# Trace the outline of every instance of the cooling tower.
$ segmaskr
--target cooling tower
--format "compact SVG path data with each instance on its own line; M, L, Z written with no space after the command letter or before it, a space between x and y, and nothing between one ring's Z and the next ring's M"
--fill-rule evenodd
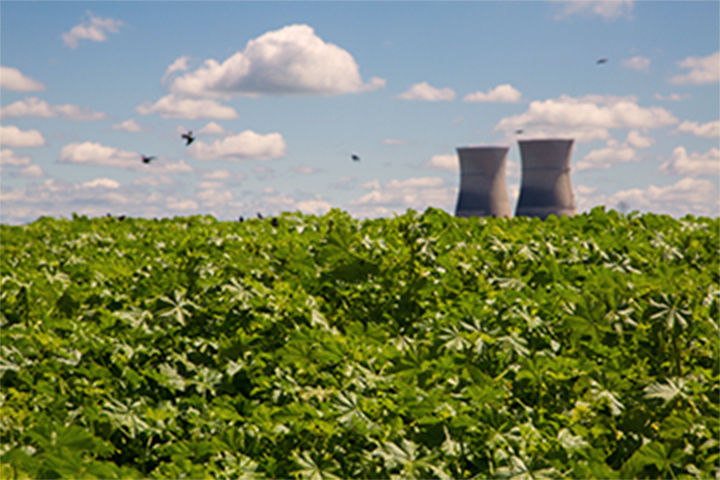
M522 172L521 187L515 216L539 217L544 219L551 214L558 216L565 215L569 217L576 213L570 173L571 150L574 140L562 139L545 139L539 140L519 141L522 163Z
M460 164L461 181L455 215L459 217L482 216L504 216L509 217L511 213L507 192L505 177L506 161L508 147L468 147L464 148L457 148Z

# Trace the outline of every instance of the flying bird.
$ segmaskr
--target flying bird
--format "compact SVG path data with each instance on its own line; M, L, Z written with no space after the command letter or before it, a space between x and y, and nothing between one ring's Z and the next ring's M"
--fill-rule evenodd
M351 157L353 161L359 161L360 159L358 155L354 154L353 153Z
M598 60L597 60L596 64L598 65L603 64L608 62L608 59L606 58L602 58Z
M263 219L263 217L261 213L259 212L257 212L257 218L259 219Z
M149 157L142 155L142 162L146 164L148 164L157 157L153 156L149 156Z
M519 129L515 131L515 134L520 134L524 133L524 130L520 129Z
M189 146L195 139L192 135L192 131L188 131L188 133L180 135L182 136L180 137L186 140L186 146Z

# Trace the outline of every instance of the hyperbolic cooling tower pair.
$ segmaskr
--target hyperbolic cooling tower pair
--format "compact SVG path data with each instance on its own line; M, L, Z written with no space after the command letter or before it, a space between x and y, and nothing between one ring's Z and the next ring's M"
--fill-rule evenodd
M575 206L570 175L570 160L573 140L559 139L533 140L519 141L522 161L522 176L520 193L516 209L515 216L539 217L544 219L551 214L558 216L564 215L569 217L575 215ZM460 162L461 183L455 215L459 217L482 216L502 216L509 217L511 213L505 179L506 159L509 147L467 147L457 149Z

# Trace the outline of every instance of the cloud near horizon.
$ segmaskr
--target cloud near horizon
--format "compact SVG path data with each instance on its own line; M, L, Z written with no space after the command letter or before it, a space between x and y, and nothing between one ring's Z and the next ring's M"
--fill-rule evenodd
M375 217L389 214L393 212L401 213L410 208L423 212L427 207L431 206L449 211L455 204L457 193L457 188L439 177L414 177L404 180L394 179L382 185L377 179L364 183L363 188L371 191L359 198L350 201L347 205L347 210L355 215L363 217Z
M170 91L177 94L204 97L230 97L238 95L252 96L267 95L334 95L374 90L385 86L386 80L374 77L366 84L362 81L357 64L351 54L336 45L326 42L316 35L313 28L307 25L290 25L275 31L268 32L255 39L248 41L244 50L236 53L222 63L210 58L199 69L174 79L170 86Z

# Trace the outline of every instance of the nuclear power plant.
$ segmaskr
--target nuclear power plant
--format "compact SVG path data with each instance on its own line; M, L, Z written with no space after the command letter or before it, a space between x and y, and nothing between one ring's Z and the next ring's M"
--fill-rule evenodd
M538 217L544 219L551 215L572 217L576 211L570 173L571 152L573 144L573 139L544 139L519 141L522 167L521 188L514 216ZM469 147L457 149L459 155L461 180L455 216L463 217L476 216L511 216L505 180L505 172L508 147Z
M461 181L456 210L456 216L462 217L479 216L500 216L509 217L511 213L507 192L505 175L508 147L468 147L464 148L457 148L460 164Z

